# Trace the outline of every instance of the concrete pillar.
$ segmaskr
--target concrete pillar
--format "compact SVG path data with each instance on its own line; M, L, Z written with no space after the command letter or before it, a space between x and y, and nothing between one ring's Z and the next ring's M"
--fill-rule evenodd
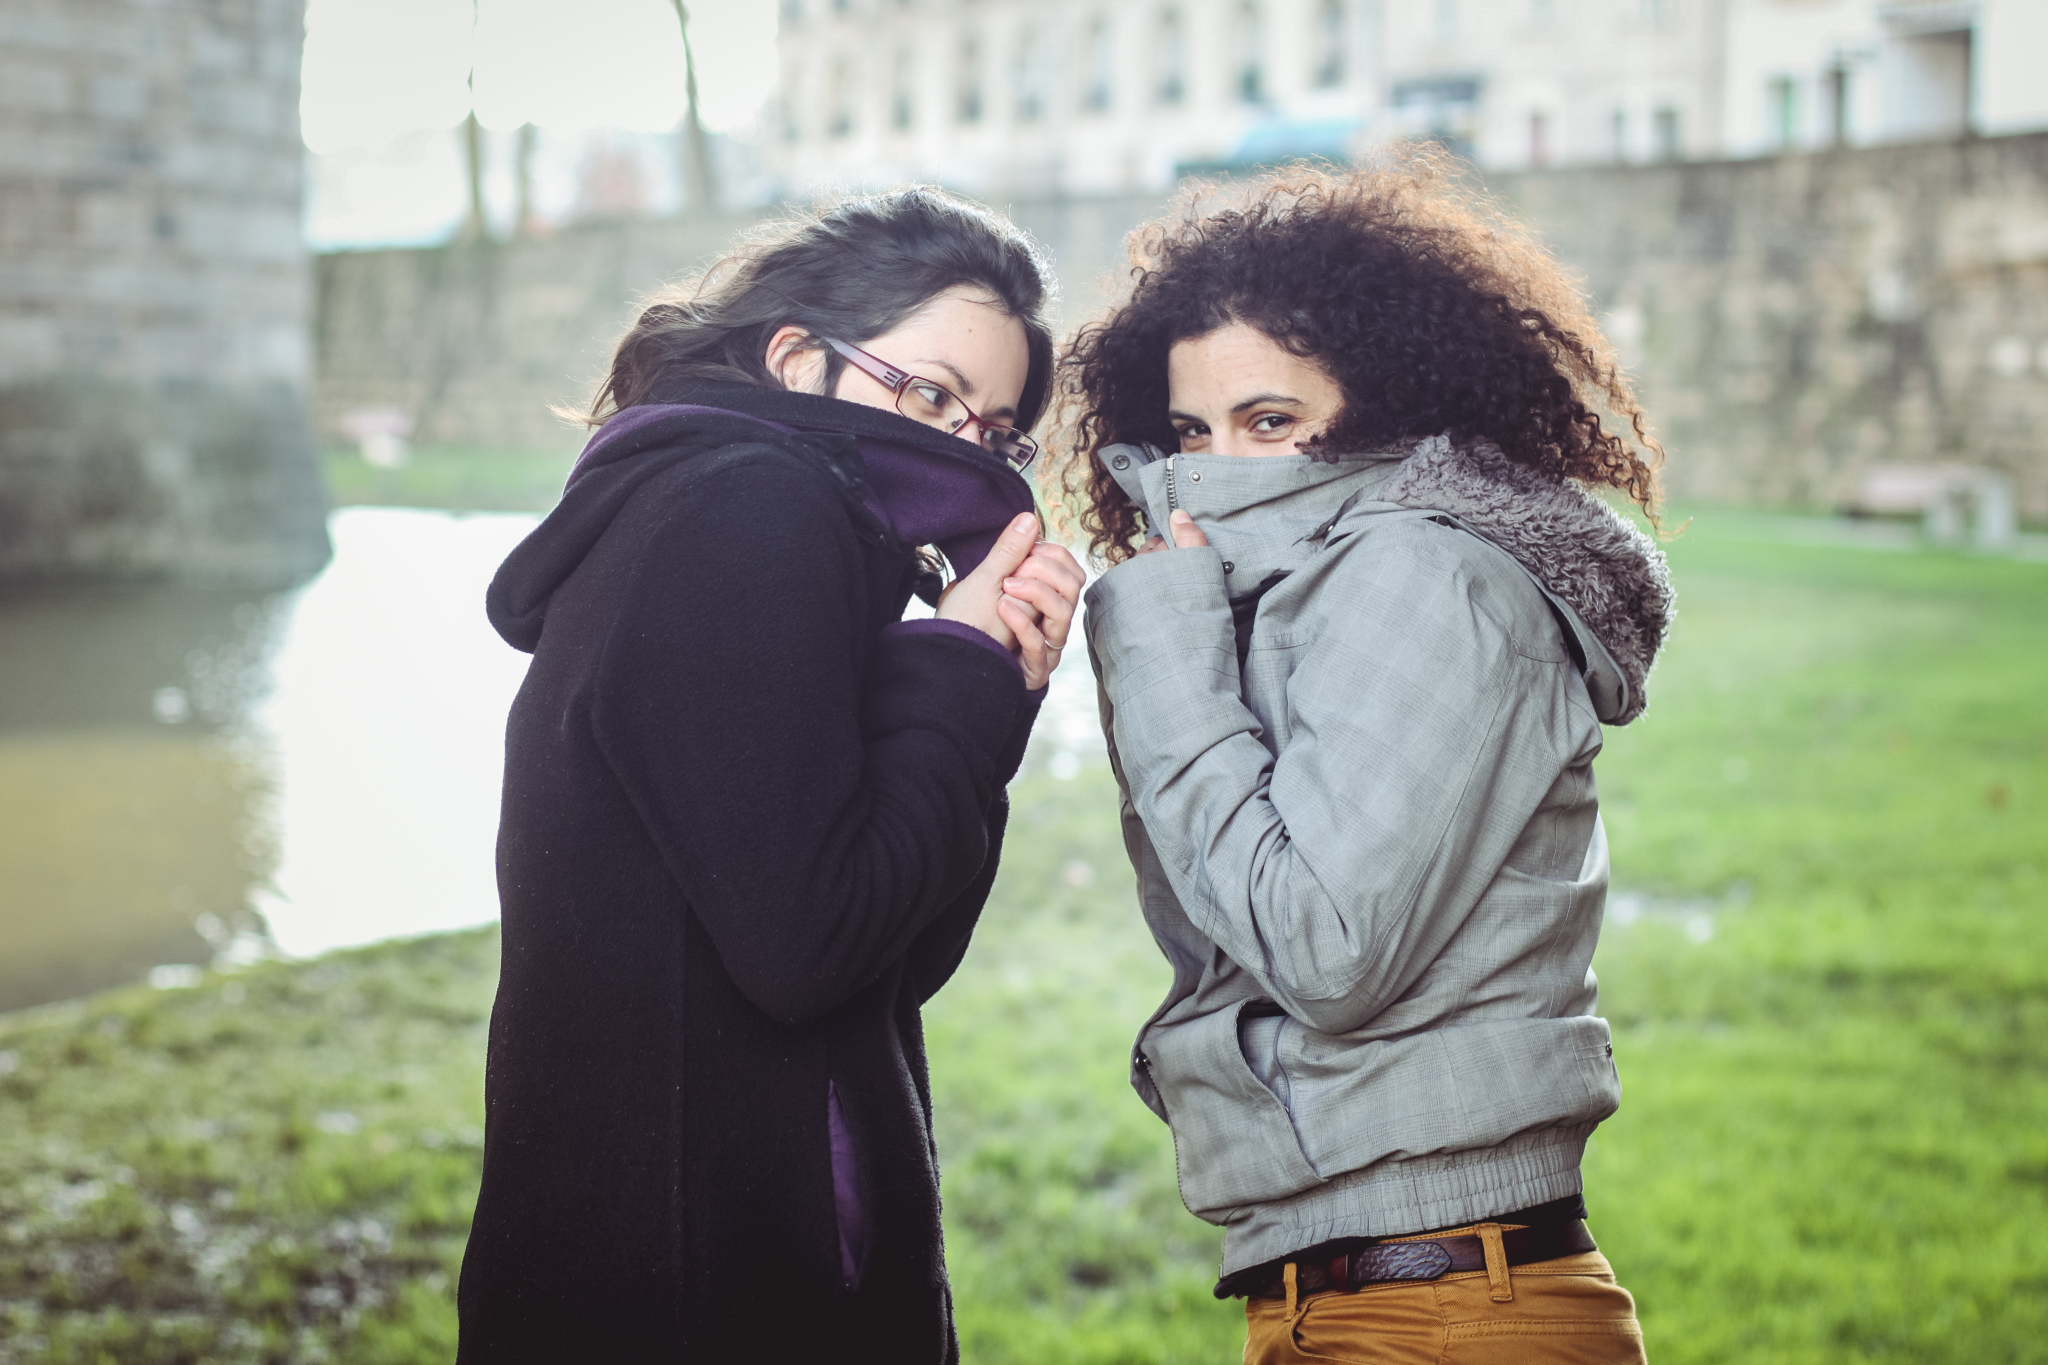
M303 0L0 0L0 581L171 579L266 586L300 580L327 560L324 503L305 413L310 376L310 273L300 225L303 151L297 125Z

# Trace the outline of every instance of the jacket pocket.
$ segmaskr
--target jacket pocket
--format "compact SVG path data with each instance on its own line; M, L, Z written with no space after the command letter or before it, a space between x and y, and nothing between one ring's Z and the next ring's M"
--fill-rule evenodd
M1301 1046L1287 1059L1302 1147L1317 1168L1334 1176L1378 1163L1493 1147L1531 1129L1590 1126L1614 1113L1621 1098L1605 1021L1595 1016L1450 1022L1418 1033L1387 1039L1301 1032Z
M1164 1105L1174 1138L1181 1195L1189 1210L1209 1221L1221 1224L1236 1207L1285 1198L1325 1182L1304 1154L1286 1109L1248 1067L1239 1044L1239 1016L1247 1001L1190 1019L1153 1025L1139 1042L1150 1077Z

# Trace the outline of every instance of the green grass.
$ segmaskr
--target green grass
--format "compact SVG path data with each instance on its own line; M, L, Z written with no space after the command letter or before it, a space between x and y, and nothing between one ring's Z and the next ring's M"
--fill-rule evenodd
M1653 1360L1667 1362L1998 1362L2048 1359L2048 859L2048 565L1798 544L1775 518L1708 512L1673 546L1682 618L1641 723L1614 733L1598 767L1620 887L1598 963L1626 1091L1621 1113L1597 1134L1586 1171L1595 1232L1638 1299ZM439 1361L448 1358L451 1281L474 1191L482 1035L495 940L472 933L258 968L180 991L129 990L0 1022L0 1362ZM1133 908L1107 774L1095 768L1066 783L1036 772L1018 782L1004 877L960 977L928 1010L952 1268L968 1362L1225 1363L1242 1347L1240 1310L1209 1297L1218 1235L1179 1208L1167 1133L1126 1089L1125 1050L1167 978Z
M579 445L572 432L561 450L523 450L428 444L413 450L404 465L394 470L370 466L354 448L331 448L322 453L321 462L330 500L336 506L365 505L488 511L548 511L557 501Z
M132 988L0 1020L0 1287L0 1362L46 1365L184 1365L341 1359L375 1365L451 1360L454 1346L453 1277L473 1206L481 1144L480 1060L497 956L494 934L475 932L377 946L310 963L266 965L179 991Z
M1665 909L1607 932L1599 964L1626 1092L1621 1113L1597 1137L1587 1176L1602 1242L1638 1296L1648 1340L1662 1360L1993 1362L2048 1359L2048 908L2048 566L1942 556L1817 549L1773 540L1768 520L1722 514L1675 543L1682 622L1643 723L1614 735L1600 765L1619 882L1658 893Z

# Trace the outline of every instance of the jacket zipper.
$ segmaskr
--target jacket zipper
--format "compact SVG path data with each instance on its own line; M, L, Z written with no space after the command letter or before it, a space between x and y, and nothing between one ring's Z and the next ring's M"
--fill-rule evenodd
M1177 492L1174 474L1174 456L1167 456L1165 463L1165 484L1169 507L1169 514L1178 508Z

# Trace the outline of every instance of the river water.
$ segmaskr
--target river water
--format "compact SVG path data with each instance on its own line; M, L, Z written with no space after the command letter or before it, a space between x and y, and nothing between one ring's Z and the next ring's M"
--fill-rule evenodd
M145 978L173 987L206 963L278 953L290 955L487 922L497 914L492 860L505 713L527 661L492 632L481 611L484 588L501 560L538 517L350 507L333 514L334 562L310 585L282 595L165 588L12 592L0 596L0 1011ZM1032 766L1066 778L1101 756L1084 649L1070 650L1033 740Z

